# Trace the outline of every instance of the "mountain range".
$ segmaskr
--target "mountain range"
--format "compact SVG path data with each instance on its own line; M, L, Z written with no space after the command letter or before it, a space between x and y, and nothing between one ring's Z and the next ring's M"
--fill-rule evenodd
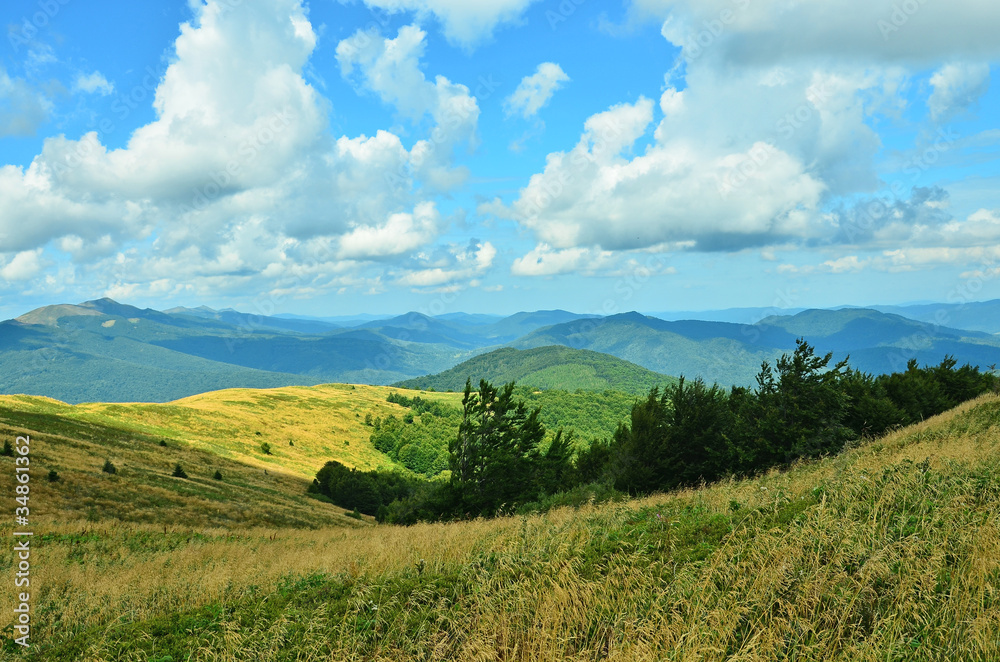
M316 318L258 315L206 308L142 309L105 298L82 303L46 306L0 324L0 393L42 395L73 403L89 401L167 401L211 390L236 387L264 388L334 382L402 385L459 390L467 378L520 382L542 388L640 391L679 374L722 384L751 385L762 361L772 361L793 349L799 336L838 359L850 356L851 365L873 374L903 370L908 360L937 364L946 354L985 369L1000 362L1000 301L898 307L809 310L764 317L754 324L688 319L669 320L633 312L603 317L556 310L523 312L508 316L460 313L432 316L414 312L394 317L365 316ZM774 309L742 309L738 314L759 316Z

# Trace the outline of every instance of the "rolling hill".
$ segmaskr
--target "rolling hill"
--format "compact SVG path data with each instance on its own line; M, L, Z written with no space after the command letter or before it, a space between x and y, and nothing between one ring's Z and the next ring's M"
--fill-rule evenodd
M414 389L434 389L440 391L462 391L468 377L475 386L483 378L497 385L514 381L521 385L569 391L580 389L595 391L614 390L637 395L645 395L653 387L676 383L676 378L656 373L640 366L609 355L587 350L580 350L558 345L523 350L503 348L479 355L441 373L398 382L397 386Z
M660 373L698 377L725 385L751 385L763 360L773 361L782 354L793 351L796 338L803 337L821 352L833 352L836 360L849 356L853 367L878 374L903 370L911 357L921 364L938 364L946 354L954 355L961 365L967 362L985 369L992 364L1000 364L1000 339L985 333L945 328L867 309L843 309L839 310L807 310L791 316L770 317L752 325L690 320L666 321L632 312L591 320L580 320L539 329L509 344L518 348L533 348L556 344L610 354Z
M209 313L193 315L188 310L169 314L101 299L77 305L50 306L32 311L16 319L0 323L0 393L42 395L73 403L89 401L138 401L161 402L223 388L266 388L290 385L312 385L333 381L384 384L450 367L473 353L450 345L398 340L370 329L336 329L323 333L305 333L316 325L309 321L291 320L285 329L281 318L268 318L259 323L255 318Z
M510 659L762 659L833 660L938 659L989 660L1000 658L996 627L1000 612L995 596L1000 569L1000 399L992 395L835 456L760 476L619 503L490 520L374 528L344 517L339 509L307 499L293 501L295 482L205 454L199 462L191 449L158 446L156 438L122 433L56 412L43 413L46 402L6 398L0 408L2 434L32 432L37 472L33 474L34 538L46 581L32 594L32 644L18 659L64 662L81 659L208 660L413 659L428 650L440 659L480 659L500 652ZM201 478L172 479L164 472L177 460L206 472L220 464L229 477L220 485ZM0 626L10 630L14 616L14 591L0 592ZM102 475L96 466L107 456L124 458L116 476ZM41 478L49 468L57 468L64 482L48 483ZM11 493L2 496L3 508L14 508ZM0 466L10 472L13 459L0 457ZM10 554L0 570L14 572ZM0 525L5 537L14 529L10 522Z
M926 323L994 334L1000 334L1000 299L980 302L940 303L899 306L873 306L873 308L883 312L896 314Z

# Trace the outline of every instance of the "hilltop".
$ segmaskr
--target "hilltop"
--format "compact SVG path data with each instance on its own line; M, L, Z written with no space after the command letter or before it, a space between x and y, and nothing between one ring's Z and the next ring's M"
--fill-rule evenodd
M399 382L396 386L413 389L434 389L440 391L463 391L467 379L471 379L474 386L482 379L498 384L514 381L524 386L571 391L578 389L595 391L614 390L636 395L645 395L654 387L675 383L676 378L651 371L633 363L605 354L587 350L580 350L558 345L524 350L504 348L476 356L444 372Z

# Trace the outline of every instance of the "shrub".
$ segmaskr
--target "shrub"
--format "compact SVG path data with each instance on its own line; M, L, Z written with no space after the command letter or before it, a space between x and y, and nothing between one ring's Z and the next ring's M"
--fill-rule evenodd
M171 476L179 478L186 479L189 477L178 462L175 467Z
M2 452L0 455L10 457L14 457L14 450L12 445L9 440L4 440Z
M113 465L109 459L106 459L101 471L110 475L113 475L117 473L117 468Z
M267 442L263 442L260 446L261 451L266 455L271 455L272 451L270 444Z
M214 474L213 477L214 480L223 480L223 477L221 471L217 469Z
M164 447L168 446L166 440L161 439L159 442L159 446Z
M49 482L57 482L61 479L57 471L53 469L48 472L47 478Z
M353 518L358 520L362 520L363 519L361 514L357 508L355 508L352 512L348 513L345 513L345 516Z

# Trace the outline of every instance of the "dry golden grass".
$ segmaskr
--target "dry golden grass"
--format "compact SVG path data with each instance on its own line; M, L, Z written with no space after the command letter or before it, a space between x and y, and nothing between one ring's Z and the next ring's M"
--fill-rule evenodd
M386 401L388 394L399 389L379 386L328 384L312 387L287 387L271 389L231 389L206 393L163 404L141 404L87 403L73 406L46 398L30 396L0 396L0 405L26 412L55 415L71 420L102 425L175 441L186 446L263 469L276 469L311 480L326 461L333 460L364 470L391 467L391 461L372 447L369 441L371 429L363 424L366 413L373 416L402 415L409 410ZM457 393L418 392L422 398L459 406L462 395ZM272 454L267 456L260 450L263 442L270 443Z
M538 516L449 524L298 531L283 529L196 529L168 532L151 525L63 523L37 527L52 536L35 551L37 641L60 641L87 628L76 654L55 646L50 659L148 660L174 649L151 638L164 617L215 605L221 608L201 630L175 624L188 659L209 661L330 660L995 660L1000 657L1000 443L1000 398L986 395L951 412L833 457L764 476L607 506L557 510ZM0 624L10 626L11 596L2 594ZM724 519L730 528L709 546L713 523Z

